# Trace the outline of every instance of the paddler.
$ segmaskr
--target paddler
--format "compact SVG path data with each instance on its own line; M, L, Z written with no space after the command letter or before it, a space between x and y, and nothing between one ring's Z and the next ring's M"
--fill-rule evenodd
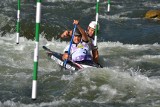
M77 26L77 27L74 33L73 43L72 43L70 51L70 56L68 55L68 51L69 45L64 49L64 53L62 57L63 60L69 59L77 63L84 64L88 64L93 63L92 57L90 53L90 49L88 36L87 36L85 32L81 27L78 20L74 20L73 23L74 24L78 25ZM62 34L64 35L64 34L66 35L67 34L69 35L71 31L66 31Z
M96 47L93 45L95 32L96 26L96 21L91 21L88 26L87 31L85 31L85 32L87 36L90 48L91 51L92 49L92 55L93 61L99 65L98 61L99 57L98 49L97 45ZM61 38L64 38L72 36L72 30L68 30L64 31L61 35ZM99 29L99 23L98 25L98 31Z

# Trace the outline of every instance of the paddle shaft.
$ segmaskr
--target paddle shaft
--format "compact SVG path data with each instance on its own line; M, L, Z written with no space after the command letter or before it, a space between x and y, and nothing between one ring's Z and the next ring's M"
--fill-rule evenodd
M72 34L71 41L70 39L70 44L68 50L68 57L70 54L71 46L72 46L74 35L77 25L75 23L74 28ZM68 59L64 60L64 68L66 66L67 60Z

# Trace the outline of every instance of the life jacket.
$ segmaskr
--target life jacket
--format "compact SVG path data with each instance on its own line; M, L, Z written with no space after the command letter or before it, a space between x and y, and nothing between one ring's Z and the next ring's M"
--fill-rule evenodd
M74 61L81 61L88 60L92 60L92 58L90 52L90 48L88 44L89 43L83 42L79 42L81 43L75 44L73 43L71 46L70 54L71 56L71 60ZM65 51L68 51L69 46L67 47L66 47Z

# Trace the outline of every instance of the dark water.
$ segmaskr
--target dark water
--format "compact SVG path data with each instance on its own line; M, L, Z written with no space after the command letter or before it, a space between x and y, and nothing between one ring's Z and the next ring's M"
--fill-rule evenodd
M99 16L100 30L98 36L98 45L100 57L100 63L105 67L100 69L92 68L81 71L71 74L67 71L63 70L47 57L45 53L41 47L44 45L58 52L62 52L65 46L69 43L69 39L63 40L58 36L66 29L73 29L72 23L74 19L79 19L82 27L86 29L90 21L95 19L95 9L96 1L90 0L77 0L73 1L67 0L48 0L42 1L41 31L40 34L39 51L38 90L38 95L37 100L33 101L31 99L33 63L33 52L35 44L34 38L35 34L35 20L36 2L31 0L25 0L21 1L21 17L20 44L16 46L16 22L17 0L5 0L0 2L0 79L0 106L3 107L136 107L160 107L160 50L160 23L157 19L152 20L148 20L144 18L146 12L151 9L159 9L160 5L160 1L156 0L118 0L111 1L111 11L107 13L107 0L101 0L100 3Z

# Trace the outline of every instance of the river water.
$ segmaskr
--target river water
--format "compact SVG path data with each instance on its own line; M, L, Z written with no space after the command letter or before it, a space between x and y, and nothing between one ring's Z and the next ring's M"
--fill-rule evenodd
M159 9L160 5L160 1L156 0L111 0L111 11L107 13L107 0L100 0L99 9L99 16L100 30L98 34L98 46L100 57L100 62L105 68L91 68L72 73L61 68L51 60L47 58L47 56L42 47L44 45L58 52L62 52L66 45L69 44L69 39L62 39L58 36L66 29L73 29L72 23L74 19L79 19L81 25L85 30L91 20L95 20L95 10L96 0L48 0L42 1L41 30L40 34L39 49L38 85L37 99L33 101L31 98L34 48L35 44L34 38L35 30L35 20L36 2L31 0L21 0L21 20L20 43L16 45L16 24L17 0L4 0L0 2L0 106L3 107L159 107L160 105L160 29L160 22L156 19L152 20L148 20L144 18L146 12L151 9Z

